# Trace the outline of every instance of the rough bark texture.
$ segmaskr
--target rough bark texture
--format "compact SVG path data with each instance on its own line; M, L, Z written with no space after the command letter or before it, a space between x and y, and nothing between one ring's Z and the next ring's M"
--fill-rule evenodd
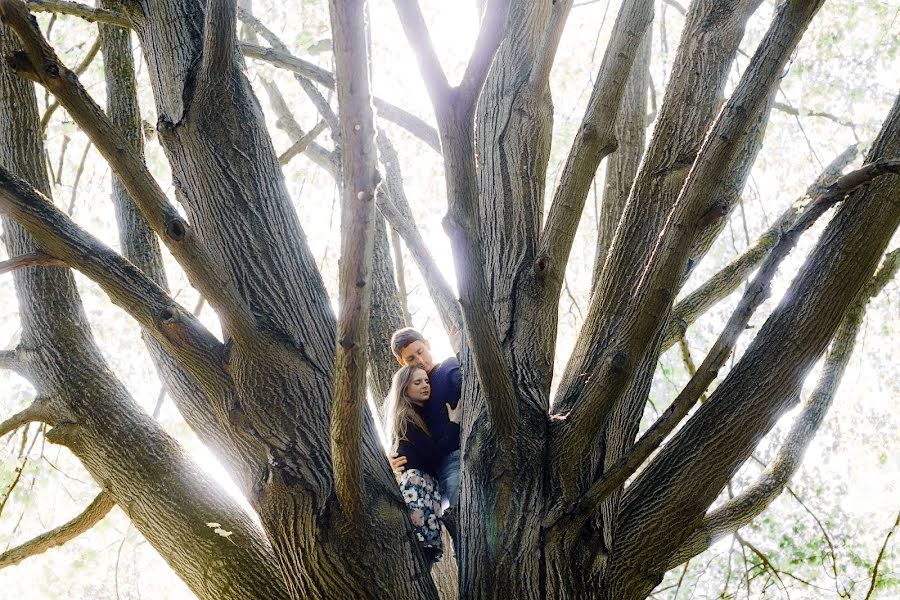
M335 75L296 60L258 21L251 26L277 48L247 51L278 60L337 90L338 118L325 98L307 86L338 142L336 153L310 142L303 151L343 185L340 324L334 314L303 234L256 98L242 69L235 3L225 0L106 0L101 11L79 6L79 15L132 25L142 44L159 116L157 127L187 219L176 221L191 253L154 211L174 211L128 145L138 143L127 35L103 29L111 118L129 137L116 149L111 127L70 87L75 76L50 60L29 64L29 57L49 56L39 44L11 61L20 72L86 105L70 112L120 171L114 194L125 261L91 238L16 179L0 179L0 206L38 237L38 245L14 223L3 222L15 276L23 324L22 353L0 354L0 362L38 375L39 410L3 422L12 429L28 416L52 423L51 439L69 446L103 488L200 598L432 598L437 594L363 400L366 350L376 398L383 398L393 365L386 338L402 322L385 227L373 204L404 237L446 324L463 324L463 470L459 513L459 594L465 598L645 598L670 568L694 553L723 528L707 509L782 413L794 403L800 386L872 272L900 219L897 176L887 174L855 191L838 210L781 304L708 400L655 456L633 459L644 467L633 483L590 494L631 453L656 361L673 334L666 326L678 288L720 230L759 148L777 78L821 1L781 2L771 28L726 104L721 95L746 22L761 0L696 0L691 6L657 125L640 166L647 54L652 2L624 3L546 222L542 223L553 111L547 79L571 2L482 2L483 20L475 51L458 87L446 81L417 1L395 0L435 108L449 198L446 224L457 265L459 303L434 267L408 213L397 156L384 137L379 148L387 179L379 201L363 0L331 1ZM79 267L143 326L148 345L184 418L223 458L260 517L266 537L204 477L111 376L92 341L69 273L60 262ZM598 245L598 273L587 317L555 400L550 399L560 286L575 229L598 164L617 144L621 149L610 162ZM46 193L33 93L5 67L0 74L0 164ZM222 345L168 297L151 228L163 239L223 317L225 341ZM867 160L896 156L900 152L898 103ZM304 136L273 83L262 82L294 143ZM769 251L765 246L730 271L718 294ZM204 524L213 520L234 534L226 540ZM0 28L0 51L12 52L10 37ZM690 301L688 321L710 303ZM17 0L0 0L0 14L17 9Z

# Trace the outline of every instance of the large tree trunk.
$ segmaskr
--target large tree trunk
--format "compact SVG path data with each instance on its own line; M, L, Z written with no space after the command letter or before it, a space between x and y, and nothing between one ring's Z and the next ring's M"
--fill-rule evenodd
M445 226L453 244L460 298L456 304L411 222L396 156L385 137L379 146L389 185L382 186L377 164L364 0L330 1L335 75L288 56L279 58L336 90L338 116L309 80L299 78L333 130L336 152L312 145L309 154L341 181L342 248L337 319L309 250L238 48L235 3L228 0L103 0L110 14L63 6L133 27L140 39L159 115L158 128L185 221L142 166L127 33L103 28L111 123L91 103L14 0L0 0L0 12L29 44L10 64L53 91L116 171L114 199L125 260L79 229L22 182L2 172L0 203L9 250L16 257L41 249L52 261L80 268L138 321L160 372L186 422L222 457L260 518L264 533L196 468L154 421L141 411L99 357L68 270L55 266L21 268L15 274L23 324L22 355L39 391L32 418L53 424L49 439L67 446L200 598L434 598L436 591L365 405L365 369L377 399L383 398L393 365L385 339L401 322L382 213L404 237L432 292L445 326L463 323L463 467L459 515L459 594L465 598L645 598L674 564L703 549L708 508L796 395L898 226L897 178L860 185L898 165L880 159L900 153L900 99L863 167L825 194L830 206L851 190L786 296L733 369L667 444L677 421L666 420L708 388L764 294L773 270L802 229L785 231L710 355L651 433L636 437L659 353L671 342L667 324L677 290L725 223L759 148L781 71L821 2L792 0L780 3L770 30L725 106L722 93L747 20L761 0L693 1L656 128L642 162L643 105L653 1L623 2L583 119L546 212L544 197L553 118L548 78L571 2L488 1L472 58L458 87L449 85L434 51L417 2L395 0L435 108L449 198ZM619 146L621 152L610 162L595 281L587 317L554 400L550 399L559 297L575 234L598 164ZM47 194L33 91L4 66L0 73L0 164ZM167 246L223 322L223 344L167 295L156 236ZM806 226L826 207L816 203L799 220ZM272 84L265 84L280 112L290 111ZM0 25L0 54L16 49ZM744 512L732 521L743 524L757 512ZM285 45L263 35L283 55ZM224 537L206 525L220 522Z

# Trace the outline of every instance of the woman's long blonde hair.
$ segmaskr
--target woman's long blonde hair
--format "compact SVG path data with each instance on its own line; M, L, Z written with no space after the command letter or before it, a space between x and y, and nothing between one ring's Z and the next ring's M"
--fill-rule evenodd
M425 370L417 366L404 366L393 375L391 388L385 403L385 431L388 436L390 454L397 451L400 441L406 438L407 427L410 422L430 436L427 426L415 409L415 405L406 393L406 389L416 370Z

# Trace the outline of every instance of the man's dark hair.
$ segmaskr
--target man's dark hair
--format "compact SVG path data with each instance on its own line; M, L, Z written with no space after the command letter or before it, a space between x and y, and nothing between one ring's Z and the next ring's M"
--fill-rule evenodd
M391 338L390 344L391 350L395 357L400 358L402 350L415 341L420 341L424 343L426 341L423 335L412 327L405 327L394 332Z

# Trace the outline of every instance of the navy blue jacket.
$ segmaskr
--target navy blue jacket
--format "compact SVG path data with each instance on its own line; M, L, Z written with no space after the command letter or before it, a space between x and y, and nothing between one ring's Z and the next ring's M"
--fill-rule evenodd
M460 399L461 391L461 375L458 361L455 357L451 357L438 364L429 375L431 390L431 397L422 409L421 415L429 430L435 439L440 439L444 437L450 424L447 412L446 403L455 409ZM450 452L459 448L458 442L455 448L440 456L440 461ZM456 426L456 435L458 439L460 429Z
M459 448L459 425L448 421L448 426L445 427L442 437L438 437L433 434L429 436L413 423L408 423L405 439L400 440L398 447L398 454L407 458L407 462L404 466L405 469L418 469L438 478L438 472L443 459L448 454Z

